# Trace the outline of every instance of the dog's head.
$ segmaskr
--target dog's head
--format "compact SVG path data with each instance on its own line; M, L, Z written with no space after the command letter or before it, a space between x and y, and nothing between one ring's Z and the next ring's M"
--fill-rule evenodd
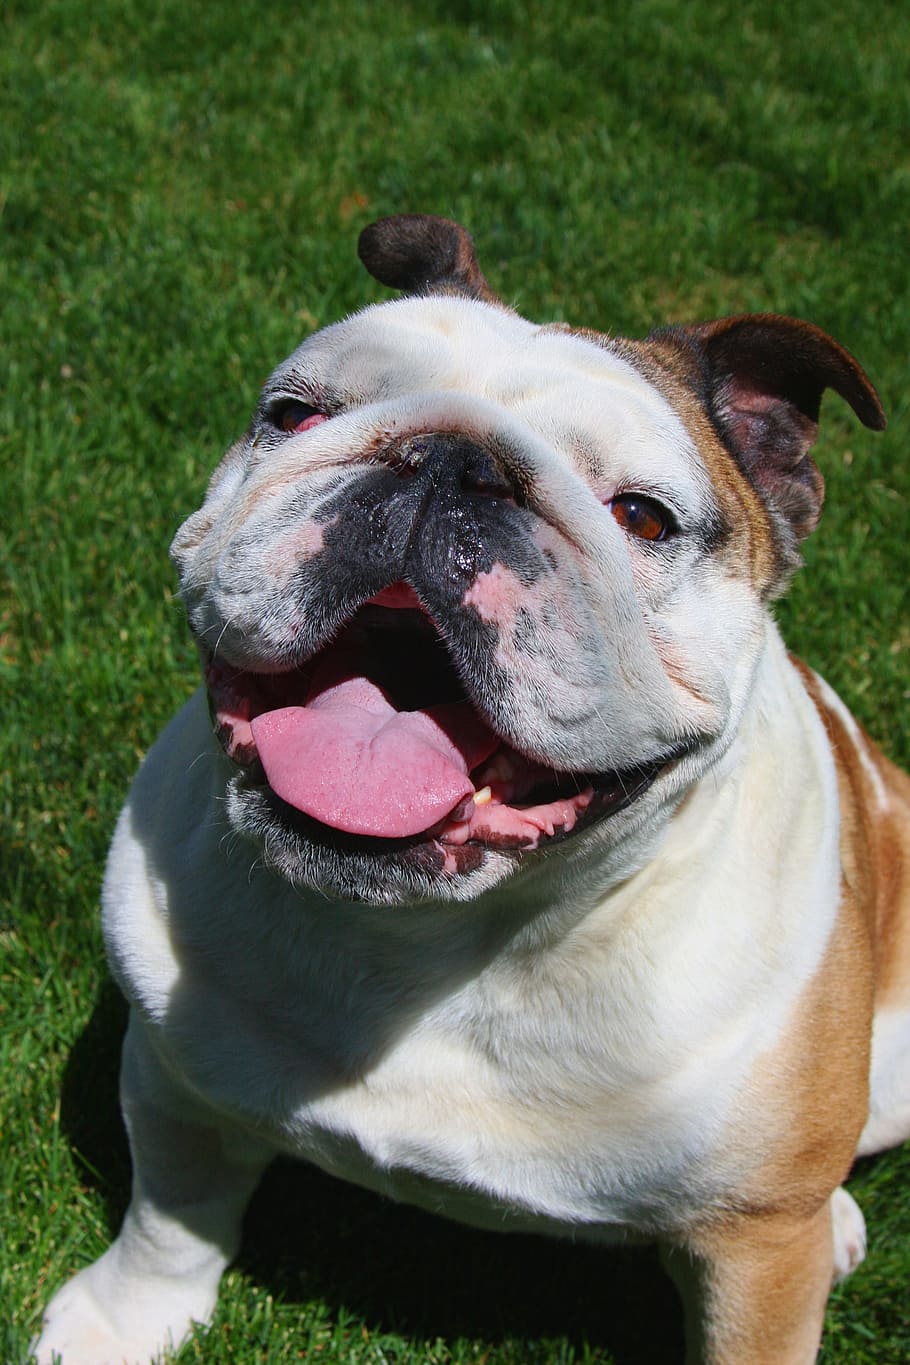
M409 217L383 220L361 234L360 255L373 274L408 297L371 307L310 337L268 380L248 434L230 450L212 479L204 505L182 526L172 546L189 619L202 648L216 730L231 761L227 809L235 827L259 840L267 859L291 880L334 895L384 903L431 898L465 899L553 854L566 861L620 845L632 832L655 824L728 745L741 715L763 634L765 603L784 583L820 510L823 482L809 455L825 387L837 389L868 427L885 424L876 394L854 359L820 330L792 319L760 314L659 331L641 343L526 320L497 301L477 266L468 234L446 219Z

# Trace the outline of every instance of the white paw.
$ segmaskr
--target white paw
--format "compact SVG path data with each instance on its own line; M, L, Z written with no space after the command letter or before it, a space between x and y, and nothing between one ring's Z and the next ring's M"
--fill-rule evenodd
M146 1365L159 1360L165 1351L176 1349L191 1332L193 1322L205 1322L211 1314L214 1299L209 1295L201 1296L197 1290L188 1292L177 1283L145 1281L131 1292L126 1285L119 1285L116 1297L110 1297L110 1277L103 1274L105 1258L84 1269L58 1291L45 1311L41 1333L30 1348L38 1365L55 1365L58 1358L65 1365Z
M866 1253L866 1231L864 1217L854 1199L843 1187L839 1187L832 1196L831 1203L834 1246L834 1282L837 1283L845 1278L861 1263Z

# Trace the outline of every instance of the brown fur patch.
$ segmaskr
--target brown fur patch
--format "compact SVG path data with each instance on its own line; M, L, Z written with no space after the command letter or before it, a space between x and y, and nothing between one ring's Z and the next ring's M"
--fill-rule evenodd
M874 940L875 1007L910 1007L910 778L883 755L859 723L831 703L817 675L798 660L794 661L828 732L837 768L841 815L841 854L845 884L859 904Z
M723 527L724 539L717 557L731 575L749 580L762 598L774 595L780 579L780 564L768 511L758 492L729 453L708 415L686 352L680 348L659 341L614 339L591 330L577 329L576 334L615 353L632 365L664 397L680 418L706 465Z
M751 1076L743 1102L754 1115L749 1141L757 1160L740 1193L745 1207L760 1213L790 1213L810 1217L848 1175L867 1116L874 981L873 951L866 904L844 877L841 907L824 960L797 1003L780 1043L762 1059ZM794 903L793 915L804 913L804 907Z
M828 1203L805 1219L784 1214L755 1218L698 1230L684 1250L670 1253L665 1262L687 1304L688 1359L710 1365L806 1365L816 1357L832 1275L832 1231L830 1207Z

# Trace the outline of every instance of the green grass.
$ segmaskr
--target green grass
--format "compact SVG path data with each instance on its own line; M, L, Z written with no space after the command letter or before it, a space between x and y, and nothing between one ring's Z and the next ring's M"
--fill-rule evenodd
M218 453L244 426L261 378L308 330L383 293L358 267L353 245L360 226L383 213L422 210L457 216L473 229L487 274L529 317L569 319L639 336L655 324L753 308L797 313L823 325L856 353L880 388L892 425L881 438L861 430L837 399L826 401L819 457L828 482L828 509L781 616L792 644L825 673L894 757L908 763L907 234L910 16L902 3L647 1L630 6L467 0L255 5L52 0L6 5L0 57L5 95L0 126L2 341L7 380L0 395L5 593L0 620L2 875L2 1326L3 1359L18 1365L49 1290L104 1247L124 1207L129 1167L116 1115L115 1072L122 1012L105 979L94 905L113 818L141 753L196 680L165 549L174 528L195 505ZM182 1362L379 1362L669 1362L679 1358L679 1313L651 1255L605 1256L561 1245L472 1235L289 1166L274 1170L253 1205L243 1258L227 1278L213 1333L185 1347ZM870 1258L831 1300L825 1365L885 1365L910 1359L910 1151L869 1162L853 1180L871 1227Z

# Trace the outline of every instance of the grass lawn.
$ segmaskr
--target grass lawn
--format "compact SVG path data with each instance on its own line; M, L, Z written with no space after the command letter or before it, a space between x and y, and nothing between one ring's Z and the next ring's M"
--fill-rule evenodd
M48 1292L106 1245L125 1206L129 1171L114 1090L123 1009L105 977L95 907L105 848L132 771L161 725L196 685L195 664L165 551L174 528L196 504L219 451L244 427L261 380L308 330L382 294L353 254L358 229L383 213L431 210L459 218L473 230L487 275L525 313L642 335L655 324L750 309L795 313L822 325L855 353L878 385L892 424L882 437L864 431L835 397L826 399L819 456L828 485L827 511L781 615L791 644L821 669L894 757L910 763L907 587L909 575L907 428L910 10L896 2L801 0L519 4L517 0L323 0L320 5L93 0L10 1L2 19L0 144L3 523L4 600L0 604L2 1097L0 1301L2 1360L20 1365ZM634 1365L681 1360L679 1310L653 1258L467 1233L288 1165L274 1168L252 1206L244 1253L226 1280L214 1329L182 1351L181 1362L594 1362ZM870 1257L830 1301L824 1363L894 1365L910 1358L910 1147L863 1165L850 1184L870 1222Z

